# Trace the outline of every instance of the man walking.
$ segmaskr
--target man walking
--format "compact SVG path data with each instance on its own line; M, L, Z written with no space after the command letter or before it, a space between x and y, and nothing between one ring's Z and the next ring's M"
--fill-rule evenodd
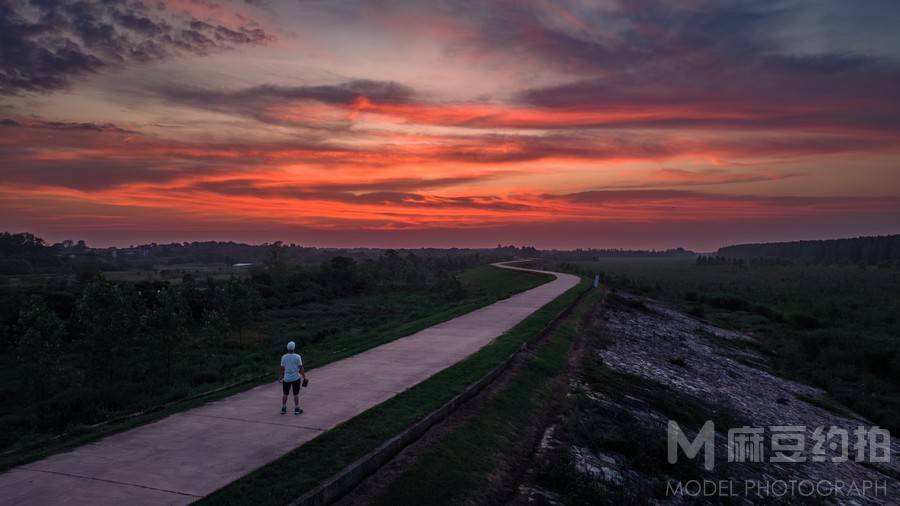
M296 346L293 340L287 344L288 353L284 354L281 359L280 376L278 380L282 382L283 392L281 415L286 414L287 410L286 405L289 391L293 390L294 406L295 404L294 414L299 416L303 411L299 406L299 391L301 384L301 376L303 387L308 382L305 373L301 356L294 352Z

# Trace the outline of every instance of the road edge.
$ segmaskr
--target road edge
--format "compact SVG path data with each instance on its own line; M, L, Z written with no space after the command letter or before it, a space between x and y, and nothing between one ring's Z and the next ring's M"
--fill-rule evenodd
M470 385L463 391L398 434L392 437L373 450L353 462L318 486L288 504L292 506L324 506L338 500L408 446L422 437L431 427L447 418L453 412L495 380L509 367L515 357L528 348L535 341L552 330L558 322L567 317L578 303L591 288L580 282L546 304L549 304L566 294L570 290L580 290L575 299L550 320L541 330L527 340L517 349L479 379ZM528 261L527 260L490 264L498 268L552 274L558 278L561 273L513 266L508 264Z

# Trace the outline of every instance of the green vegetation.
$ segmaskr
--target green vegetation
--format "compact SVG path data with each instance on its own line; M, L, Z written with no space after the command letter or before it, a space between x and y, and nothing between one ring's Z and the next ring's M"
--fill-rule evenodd
M421 291L405 292L399 289L374 295L360 295L332 301L326 304L312 303L294 307L275 308L260 326L264 334L278 336L309 336L302 341L302 348L311 368L345 357L479 308L550 280L551 276L521 272L514 273L484 265L463 271L458 277L459 287L465 295L462 299L449 302L437 297L423 297ZM320 346L319 340L326 340Z
M257 506L285 504L305 493L449 400L501 362L524 343L540 333L587 288L588 282L583 282L542 308L508 332L467 359L433 376L427 380L323 434L295 450L201 500L198 504L253 504Z
M527 459L533 448L527 434L533 442L543 428L540 420L547 412L560 404L559 385L564 376L570 350L582 320L600 298L600 291L593 291L579 302L570 314L563 319L528 357L521 369L514 370L509 382L470 419L427 450L413 465L394 481L382 495L373 500L374 504L392 505L409 504L457 504L470 502L484 504L500 502L502 490L500 482L504 472L516 471L523 460Z
M176 404L202 393L237 384L247 388L273 372L286 340L295 340L312 368L373 347L546 282L551 277L479 266L484 260L476 256L425 258L388 251L382 258L360 262L341 256L317 266L276 264L250 271L245 276L199 282L189 274L178 282L113 282L98 276L79 282L58 279L39 286L0 289L0 325L2 329L0 370L0 466L7 467L119 428L152 418L140 417L98 429L97 423L165 405L158 416L195 403Z
M784 263L840 265L900 266L900 235L889 235L827 240L815 240L735 245L721 248L717 252L724 258L746 260L756 263Z
M600 273L605 281L624 289L667 301L690 313L724 326L748 332L758 339L774 370L784 376L796 378L822 387L835 399L866 416L876 423L893 430L900 430L900 271L894 269L852 266L750 265L697 265L693 259L603 259L595 262L579 262L574 265L583 272Z

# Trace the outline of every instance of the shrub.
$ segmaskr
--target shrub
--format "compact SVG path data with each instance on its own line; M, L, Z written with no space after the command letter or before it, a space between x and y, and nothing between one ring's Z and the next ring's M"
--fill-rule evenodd
M685 359L682 357L675 357L668 359L670 363L679 367L686 368L687 366Z
M0 259L0 274L7 275L16 275L29 274L32 270L32 266L28 261L19 259Z
M765 317L772 321L777 322L783 322L784 318L781 314L776 311L765 305L754 305L750 310L755 313Z
M207 370L194 374L191 380L191 384L194 386L198 386L212 383L216 383L222 380L221 374L218 371Z
M718 308L732 311L739 310L746 310L750 307L750 303L746 300L738 297L726 295L724 296L719 296L709 299L709 304Z
M794 328L810 330L811 329L816 329L821 327L821 322L816 318L806 314L798 313L794 313L789 316L789 321Z

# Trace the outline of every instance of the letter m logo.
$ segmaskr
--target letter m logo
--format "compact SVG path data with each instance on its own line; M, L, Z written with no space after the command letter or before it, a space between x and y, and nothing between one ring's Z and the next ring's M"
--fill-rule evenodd
M681 429L677 422L670 420L668 424L667 434L668 438L668 464L674 464L678 462L678 448L680 447L687 458L691 459L695 458L702 448L704 451L704 468L707 470L712 470L714 465L715 436L714 423L710 420L706 421L697 435L694 441L690 441Z

